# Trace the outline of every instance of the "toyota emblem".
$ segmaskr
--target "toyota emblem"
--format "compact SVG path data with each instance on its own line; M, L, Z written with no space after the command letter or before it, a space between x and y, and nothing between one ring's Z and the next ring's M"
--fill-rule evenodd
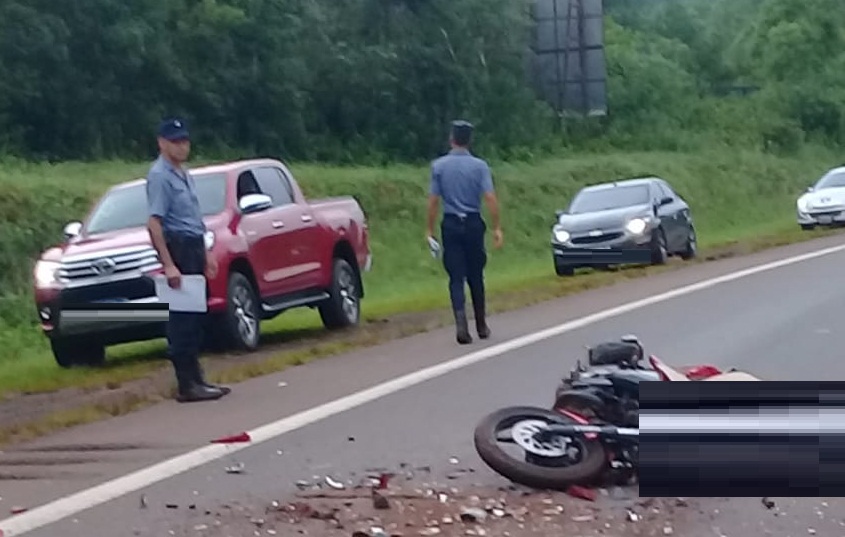
M95 273L99 275L106 275L110 274L115 270L116 264L114 260L110 258L104 258L96 261L91 265Z

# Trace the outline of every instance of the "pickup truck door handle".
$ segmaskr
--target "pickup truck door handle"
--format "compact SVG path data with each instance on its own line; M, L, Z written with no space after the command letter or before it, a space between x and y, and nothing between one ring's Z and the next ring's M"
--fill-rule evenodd
M301 220L304 222L308 222L312 221L312 216L305 214L301 216Z
M276 229L284 227L284 222L280 221L276 220L278 221L273 221L272 224L273 228L277 228Z

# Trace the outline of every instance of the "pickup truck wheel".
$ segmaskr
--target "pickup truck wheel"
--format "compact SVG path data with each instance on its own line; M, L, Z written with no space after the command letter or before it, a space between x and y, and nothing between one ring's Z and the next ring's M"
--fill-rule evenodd
M259 304L253 286L247 277L238 272L233 272L229 277L227 293L228 299L227 310L222 321L225 337L229 346L239 350L252 351L258 347L260 337L260 323Z
M81 339L60 338L50 340L51 347L56 363L63 368L70 368L76 366L101 366L105 361L105 346L101 344L93 343L87 340L84 344Z
M360 314L360 293L355 272L352 266L345 259L335 258L333 265L333 273L331 285L328 290L330 297L323 303L318 308L324 326L329 329L337 329L355 325L359 322Z

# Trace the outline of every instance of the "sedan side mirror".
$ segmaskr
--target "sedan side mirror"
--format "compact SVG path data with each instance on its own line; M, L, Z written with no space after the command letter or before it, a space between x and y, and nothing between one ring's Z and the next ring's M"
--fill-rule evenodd
M239 207L243 214L250 214L260 212L268 209L272 207L272 198L265 194L248 194L239 199Z
M807 193L812 192L814 191L814 187L812 186L808 186L810 187L807 187L806 191Z
M78 221L72 221L65 226L63 230L64 235L67 240L71 239L79 235L82 227L82 223Z
M672 203L674 200L674 198L668 196L660 199L659 206L663 206Z

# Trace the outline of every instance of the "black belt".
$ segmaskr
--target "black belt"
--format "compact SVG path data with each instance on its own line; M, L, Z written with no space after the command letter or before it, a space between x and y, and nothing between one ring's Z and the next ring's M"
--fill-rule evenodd
M470 212L462 214L449 213L445 213L444 218L456 219L462 222L469 219L480 218L480 212Z
M197 241L204 241L203 235L198 235L183 233L164 232L164 237L166 242L181 243L189 243Z

